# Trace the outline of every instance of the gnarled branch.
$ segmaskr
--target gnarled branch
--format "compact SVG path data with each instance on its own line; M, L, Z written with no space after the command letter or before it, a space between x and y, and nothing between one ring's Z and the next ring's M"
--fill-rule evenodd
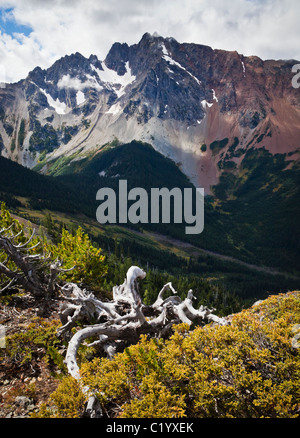
M85 319L89 320L96 317L99 321L103 316L105 321L81 329L70 339L65 360L69 373L76 379L80 380L80 371L76 358L79 346L86 339L92 337L99 337L91 345L99 345L111 359L118 349L137 342L141 334L147 334L158 337L164 337L170 334L172 326L181 322L191 325L195 319L213 321L219 324L227 324L226 320L213 314L213 309L201 306L197 309L193 308L192 300L195 299L191 290L188 291L187 298L182 301L170 282L164 285L155 302L152 306L144 306L138 291L137 280L145 278L145 272L136 266L132 266L128 271L123 285L113 287L113 301L104 303L99 300L92 294L85 290L81 290L78 285L68 284L62 290L70 296L62 296L67 303L60 315L63 325L59 330L59 334L66 333L73 327L78 319ZM163 295L168 288L174 294L164 300ZM96 397L92 394L88 406L94 405ZM147 318L144 313L146 309L152 316Z
M40 242L30 246L34 236L34 230L25 243L16 244L15 240L22 232L10 236L8 232L11 227L0 230L0 247L2 247L7 258L0 263L0 274L2 274L11 281L0 290L0 294L13 285L19 285L36 297L42 297L46 299L54 295L57 289L56 279L58 274L66 271L61 268L62 264L58 259L55 263L51 262L51 258L41 253L31 254L28 252L37 248L40 244Z

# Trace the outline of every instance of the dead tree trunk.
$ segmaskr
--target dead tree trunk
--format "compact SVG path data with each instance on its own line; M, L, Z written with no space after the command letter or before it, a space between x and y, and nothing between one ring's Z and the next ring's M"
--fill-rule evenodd
M23 231L13 236L10 227L0 230L0 245L3 249L0 265L0 273L7 278L7 284L0 290L0 294L15 284L20 286L37 298L42 298L44 308L48 299L59 293L62 302L61 309L59 313L62 325L58 331L58 336L63 336L69 340L65 361L69 372L74 378L80 380L80 370L76 359L78 348L87 338L95 338L91 345L96 345L111 359L117 351L123 351L126 345L137 343L141 334L147 334L153 337L168 337L172 332L172 326L181 322L191 325L195 321L212 321L219 324L227 324L226 320L213 314L214 309L201 306L197 310L193 305L194 294L189 290L185 299L181 300L171 283L164 285L153 304L149 306L144 305L138 291L138 280L145 279L146 273L137 266L132 266L128 271L123 284L113 287L113 300L105 303L97 298L93 294L73 283L66 283L60 287L57 283L57 277L59 273L69 271L61 269L62 263L57 259L54 263L51 258L35 251L40 243L32 244L34 233L23 243L17 243L17 239ZM88 388L82 388L89 396L86 412L91 417L101 416L101 406L95 395L91 393ZM79 320L91 324L80 330L73 337L71 330ZM171 296L164 298L164 294L168 289L172 292Z
M58 259L54 263L49 256L35 251L40 245L40 241L32 245L34 234L34 230L28 239L23 244L16 242L22 231L14 235L11 232L11 227L8 228L0 230L0 247L4 248L0 255L5 256L5 260L0 263L0 274L7 278L6 284L2 285L0 291L0 295L5 291L14 286L19 286L37 298L43 298L44 301L54 296L59 289L57 285L57 275L61 272L68 272L70 269L65 270L61 268L62 264Z
M224 325L228 324L226 320L213 314L214 311L202 306L198 309L194 308L192 302L194 298L192 291L188 291L187 298L182 301L170 283L166 284L159 293L157 299L153 305L149 306L144 305L138 292L137 280L145 278L145 272L136 266L132 266L128 271L124 284L113 287L113 301L103 303L92 294L80 289L76 284L69 284L63 288L64 305L60 314L63 325L59 330L58 335L68 334L78 319L92 320L96 319L99 323L81 329L72 337L69 343L65 360L69 373L75 378L80 380L80 371L76 358L79 345L89 337L97 337L91 345L98 345L111 359L117 350L122 350L126 345L136 343L141 334L149 334L150 336L163 337L169 336L173 325L182 322L191 325L194 320L213 322ZM96 401L95 395L91 393L88 405L91 417L99 415L99 405ZM164 292L168 289L174 294L164 299ZM96 410L90 406L96 406Z

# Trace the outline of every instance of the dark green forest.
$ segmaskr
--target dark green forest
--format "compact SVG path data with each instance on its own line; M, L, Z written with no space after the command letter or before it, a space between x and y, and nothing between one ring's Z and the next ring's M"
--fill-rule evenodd
M118 265L133 262L149 269L156 275L173 276L191 282L197 281L201 278L208 278L225 304L229 295L244 301L262 298L274 291L287 291L297 287L299 281L292 277L286 277L283 272L288 272L297 276L299 263L300 229L299 193L300 187L298 164L288 168L288 156L271 154L263 148L258 150L253 148L245 152L240 171L226 171L221 175L220 182L214 189L214 194L205 198L205 224L203 234L189 236L184 234L184 224L129 224L129 232L115 236L111 225L104 225L105 233L86 229L94 243L100 246L112 260L111 269L116 271L107 281L116 282L116 272L122 272ZM55 176L46 176L30 170L0 156L0 198L16 213L26 205L28 216L32 220L36 211L43 215L36 215L35 222L44 226L53 239L57 239L64 224L51 218L51 212L66 213L75 216L80 226L80 214L95 220L97 206L96 193L102 187L110 187L118 191L118 179L127 179L129 190L134 187L141 187L149 191L151 187L184 188L193 186L174 163L157 152L149 145L134 141L125 145L107 145L94 155L63 165L61 159L52 163L50 169ZM153 231L189 242L196 246L230 256L252 264L270 266L283 271L282 277L251 270L246 267L205 255L182 257L172 252L141 241L135 237L134 231Z

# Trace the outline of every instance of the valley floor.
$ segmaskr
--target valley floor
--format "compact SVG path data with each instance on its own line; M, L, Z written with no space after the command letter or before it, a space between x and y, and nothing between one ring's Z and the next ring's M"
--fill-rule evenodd
M168 247L176 247L195 256L206 255L233 263L241 265L249 269L273 275L282 275L288 278L296 280L300 278L300 277L289 273L277 270L274 268L264 266L260 266L248 263L233 257L218 253L195 246L187 242L180 241L169 236L158 234L160 233L148 233L152 238Z

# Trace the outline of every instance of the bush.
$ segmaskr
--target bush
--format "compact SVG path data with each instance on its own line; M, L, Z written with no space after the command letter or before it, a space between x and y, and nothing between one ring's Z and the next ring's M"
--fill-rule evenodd
M63 385L59 386L55 393L55 400L57 407L55 410L50 409L45 403L42 403L38 414L35 413L31 415L34 418L77 418L83 414L83 410L86 400L86 396L84 396L77 381L71 377L65 377ZM52 401L52 395L49 400Z
M11 215L9 211L6 207L5 203L2 202L0 212L0 230L6 229L8 234L11 236L16 236L13 241L17 244L25 244L28 240L29 236L31 235L33 230L30 227L26 230L24 226L16 219ZM6 264L9 269L16 272L19 270L13 260L9 259ZM0 288L8 283L9 279L4 274L0 274ZM0 262L4 263L7 258L6 252L1 251L2 247L0 250ZM29 251L28 250L28 255L32 255L36 254L41 250L40 246L36 247ZM35 235L29 245L33 247L39 242L39 238Z
M7 357L9 357L11 361L22 366L29 365L33 360L38 358L42 355L45 361L51 369L52 366L58 367L61 370L65 370L65 366L63 363L63 358L58 351L62 344L62 341L57 336L57 330L61 323L57 320L48 321L42 318L36 317L26 328L26 330L7 336L6 343L6 349L0 352Z
M94 247L90 240L88 235L84 233L81 227L79 227L74 235L64 229L62 231L61 241L56 245L51 245L50 249L53 259L57 258L62 261L63 261L65 269L76 267L73 271L61 275L61 278L71 282L80 283L84 283L93 288L95 291L100 290L103 278L103 277L107 272L107 266L104 264L105 256L101 254L101 249Z
M260 304L233 316L229 326L215 326L211 324L188 332L188 327L183 324L175 327L173 336L167 341L152 339L142 336L138 344L129 347L122 353L115 356L113 360L97 358L82 365L82 386L88 385L97 395L101 403L111 416L130 417L231 417L235 418L282 417L298 417L300 405L300 351L292 347L293 331L294 325L300 322L300 291L271 297ZM51 396L52 410L62 416L68 416L68 406L67 399L73 395L69 390L70 380L69 376Z
M35 254L43 252L44 255L49 255L53 261L57 259L63 262L63 269L75 267L72 271L60 274L60 279L78 283L83 283L92 288L96 291L100 291L103 279L107 272L107 267L105 263L105 256L101 254L102 250L93 246L88 235L84 233L80 226L73 235L63 228L61 238L57 245L55 245L46 239L44 235L40 236L36 235L32 240L31 247L40 242L38 246L29 252L29 254ZM18 220L13 218L4 203L1 203L0 229L5 229L11 226L10 231L11 235L18 235L14 242L18 243L25 243L32 232L31 228L26 229ZM4 275L0 275L0 285L8 281ZM7 266L12 269L16 267L10 259ZM0 262L6 259L6 255L4 253L0 255ZM40 269L46 269L42 265Z

